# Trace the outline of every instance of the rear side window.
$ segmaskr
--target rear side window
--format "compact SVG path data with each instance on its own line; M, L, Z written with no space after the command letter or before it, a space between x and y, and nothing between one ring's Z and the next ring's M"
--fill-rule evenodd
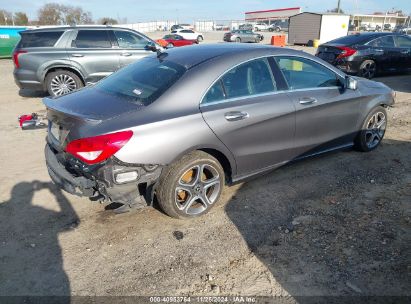
M209 90L204 97L202 103L208 103L225 99L251 96L266 93L272 92L276 90L276 85L268 62L266 58L263 58L250 61L242 64L232 69L222 76L220 80L215 83Z
M106 30L79 30L77 37L73 46L79 48L110 48L112 47L108 34Z
M368 45L374 47L395 47L393 37L391 36L385 36L378 38L369 42Z
M340 86L340 82L335 73L322 65L311 60L299 57L276 56L275 59L283 74L291 90L311 88Z
M64 31L52 31L48 32L41 32L21 33L22 37L18 45L19 48L40 47L50 47L54 46L58 39L62 36L63 32Z
M133 103L143 105L147 105L153 102L159 97L179 79L185 73L186 69L181 65L168 61L161 61L156 58L148 58L148 57L129 65L97 83L95 87L100 90L118 97L123 98Z
M398 47L407 47L407 48L411 47L411 38L403 36L396 36L396 42Z

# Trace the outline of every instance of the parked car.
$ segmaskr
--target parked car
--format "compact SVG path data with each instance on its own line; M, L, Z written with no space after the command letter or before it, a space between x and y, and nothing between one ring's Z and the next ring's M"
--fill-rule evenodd
M178 29L171 32L173 34L177 34L183 37L184 39L189 40L195 40L198 42L202 42L204 39L204 37L202 33L187 29Z
M254 31L265 31L269 29L269 25L265 23L261 23L263 22L254 24Z
M392 31L397 33L411 35L411 27L402 26L398 26Z
M199 42L196 40L189 40L185 39L180 35L175 34L171 34L169 35L165 35L162 39L166 41L167 43L166 47L168 48L173 47L177 47L196 44Z
M383 26L383 30L386 31L392 31L392 28L391 24L384 24Z
M238 29L241 30L252 30L254 29L254 25L250 23L246 23L248 24L243 24L239 25Z
M381 31L381 26L373 24L362 24L360 27L360 31L372 32L376 32Z
M108 77L91 87L54 99L44 99L48 114L49 126L45 151L47 167L53 181L65 191L79 195L123 204L116 212L125 212L131 208L150 205L154 196L165 213L175 218L194 217L204 214L217 204L225 184L229 185L276 168L290 161L342 148L354 147L361 151L370 151L376 148L383 138L387 124L386 108L394 103L393 91L382 83L349 76L318 58L301 51L260 45L228 44L210 44L194 47L176 48L144 58Z
M171 31L174 31L178 29L183 29L192 30L195 28L192 25L188 24L176 24L172 26L171 27Z
M220 31L226 30L230 30L230 26L221 24L216 24L218 25L213 26L213 30Z
M268 29L271 32L275 31L277 32L284 31L288 31L289 25L289 24L288 20L280 20L282 21L277 21L270 25Z
M233 30L233 31L225 33L223 39L224 41L229 42L253 42L258 43L264 39L263 35L256 33L255 33L250 30Z
M13 54L15 83L21 88L42 91L46 91L52 96L59 96L76 90L86 85L95 83L101 79L121 68L152 53L156 46L155 42L143 34L129 29L100 26L90 27L58 27L20 31L21 39L14 50Z
M402 34L387 33L364 33L345 36L320 45L315 55L334 65L345 72L356 75L368 78L372 78L379 73L386 72L407 71L411 70L411 37Z

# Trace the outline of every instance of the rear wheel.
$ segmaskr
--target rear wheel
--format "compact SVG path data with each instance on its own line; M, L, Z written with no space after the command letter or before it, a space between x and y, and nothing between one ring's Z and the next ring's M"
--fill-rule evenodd
M45 80L47 88L48 93L52 96L59 96L67 94L80 88L84 86L80 78L74 73L70 71L64 70L57 70L52 72L47 75Z
M384 136L387 124L387 113L385 107L379 106L371 111L367 116L363 123L362 127L355 140L355 148L360 151L365 152L370 151L374 149L379 145L382 140Z
M281 30L281 28L279 27L277 27L275 28L276 32L280 32Z
M241 42L241 38L237 37L235 41L239 43Z
M168 48L172 48L175 46L171 43L168 43L166 47Z
M184 156L178 161L166 168L160 178L156 194L160 206L165 213L174 218L190 218L199 216L208 212L218 201L224 186L225 177L224 172L219 162L213 156L201 151L195 151Z
M360 66L358 74L361 78L362 77L370 79L374 77L376 75L377 69L376 63L372 60L365 60Z

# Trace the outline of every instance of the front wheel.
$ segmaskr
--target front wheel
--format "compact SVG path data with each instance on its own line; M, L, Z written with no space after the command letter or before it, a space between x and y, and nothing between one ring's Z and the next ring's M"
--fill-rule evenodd
M175 46L171 43L168 43L166 47L167 48L172 48Z
M380 105L368 114L355 140L354 147L358 150L363 152L367 152L375 149L381 142L384 136L387 124L387 113L385 108Z
M198 36L197 39L197 41L198 43L203 41L204 40L202 36Z
M358 74L358 76L370 79L374 77L376 75L377 69L376 63L372 60L365 60L360 66Z
M178 161L166 168L160 177L158 187L156 192L159 205L164 212L170 216L176 218L193 218L207 213L218 201L224 186L225 176L224 172L218 160L206 153L201 151L194 151L184 156Z
M235 41L238 43L242 42L241 41L241 38L238 37L238 39L237 37Z

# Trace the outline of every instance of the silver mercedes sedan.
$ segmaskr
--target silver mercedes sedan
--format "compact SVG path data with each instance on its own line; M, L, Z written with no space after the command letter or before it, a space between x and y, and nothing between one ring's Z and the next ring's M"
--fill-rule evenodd
M269 46L236 44L215 44L172 49L145 58L115 73L95 85L58 98L43 100L48 110L49 127L45 151L47 167L52 180L67 192L116 205L115 212L123 212L149 205L156 199L165 213L175 218L189 218L204 214L217 204L224 187L245 179L274 169L291 161L334 150L352 147L365 152L375 149L383 138L387 124L387 108L394 103L394 92L384 84L347 75L320 59L300 51Z

